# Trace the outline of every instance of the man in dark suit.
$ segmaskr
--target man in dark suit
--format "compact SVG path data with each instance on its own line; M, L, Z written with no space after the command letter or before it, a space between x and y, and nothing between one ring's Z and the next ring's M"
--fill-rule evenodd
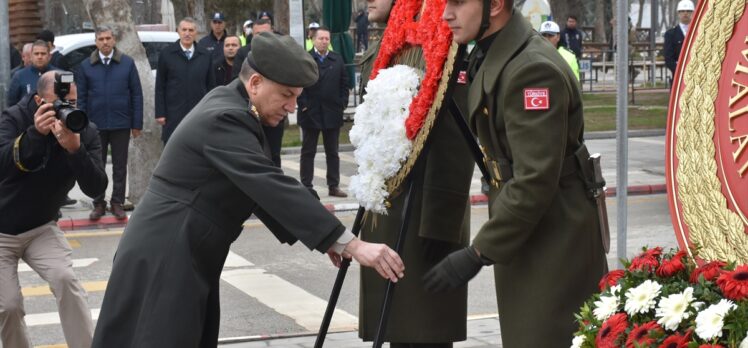
M665 64L674 76L683 42L692 18L694 8L694 4L689 0L681 0L677 6L677 11L679 19L679 24L676 26L666 31L664 35L664 48Z
M236 60L237 53L241 46L241 42L239 36L229 36L225 38L222 50L223 50L223 54L219 60L213 62L213 69L215 80L214 88L215 87L221 86L229 84L232 80L238 76L241 68L242 61Z
M162 133L162 139L165 145L170 136L185 116L202 98L213 87L214 81L211 56L206 50L195 44L196 26L194 19L187 17L180 21L178 29L180 39L160 52L156 77L155 96L156 119L157 123L163 126Z
M348 103L349 90L347 74L342 56L334 52L329 51L330 33L329 28L319 27L312 38L314 46L309 52L316 62L319 72L319 79L314 85L304 89L298 100L298 122L303 131L303 136L300 163L300 178L303 185L313 191L314 163L319 135L322 134L327 166L327 183L330 196L343 197L348 197L339 187L340 175L340 163L338 153L340 129L343 124L343 113Z
M261 124L276 125L295 109L297 97L303 89L315 83L318 78L315 62L292 38L265 32L253 38L254 48L243 65L239 78L210 92L185 119L166 146L149 184L148 190L133 214L118 247L94 336L93 348L114 347L164 348L191 347L216 347L220 327L219 282L223 265L232 243L242 231L244 222L253 214L262 220L280 242L292 244L299 241L309 248L327 254L339 266L342 253L349 254L363 266L376 267L382 277L396 281L404 276L404 267L399 256L386 245L361 242L295 179L285 175L270 159Z

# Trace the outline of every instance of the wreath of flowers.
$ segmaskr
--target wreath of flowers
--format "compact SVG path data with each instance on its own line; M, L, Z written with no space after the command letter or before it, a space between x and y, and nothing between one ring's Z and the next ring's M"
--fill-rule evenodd
M439 98L440 86L452 43L452 34L446 23L440 17L446 4L446 0L405 0L396 2L391 12L387 27L383 35L378 55L374 63L364 102L357 108L350 140L356 146L355 157L358 167L358 174L352 177L349 189L362 206L377 213L386 213L386 200L391 189L386 180L403 177L404 164L410 156L415 156L420 150L419 145L411 146L414 142L419 143L426 133L419 136L430 113L435 113L434 105ZM403 66L388 74L391 65L402 52L413 46L421 46L425 63L425 73L418 83L417 71L411 67L412 74ZM405 91L412 92L407 99L401 98ZM393 119L402 124L393 125ZM416 85L410 85L415 79Z
M576 317L580 326L572 341L571 348L594 347L659 348L680 347L695 348L748 348L748 265L738 265L715 261L698 266L689 258L686 251L663 253L662 248L643 249L641 254L629 262L624 262L626 269L613 270L604 276L599 283L601 293L593 295L582 307Z

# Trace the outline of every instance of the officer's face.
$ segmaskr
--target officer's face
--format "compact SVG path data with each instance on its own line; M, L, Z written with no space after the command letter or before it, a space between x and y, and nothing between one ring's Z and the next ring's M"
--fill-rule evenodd
M180 37L180 41L183 46L187 47L191 47L195 39L196 32L196 28L195 24L186 21L182 21L179 25L178 32Z
M109 55L113 49L115 44L115 40L110 30L97 34L96 39L96 46L103 55Z
M575 29L577 25L577 21L575 19L570 17L570 18L567 19L566 27L571 29Z
M38 69L42 69L48 65L50 58L49 51L47 47L41 46L33 46L31 55L32 55L32 65Z
M211 27L212 31L216 36L220 35L224 32L225 28L225 23L226 22L222 21L213 20L211 23Z
M370 22L381 23L386 23L388 19L392 7L393 1L391 0L367 0L368 14L368 19Z
M560 40L560 34L544 33L541 35L548 40L554 47L557 47L558 43Z
M691 11L678 11L678 15L680 23L685 24L690 24L692 17L693 12Z
M330 40L330 32L326 30L318 30L315 35L313 41L314 46L319 52L323 54L327 52L329 46Z
M225 38L223 51L226 58L234 58L236 55L240 47L240 42L238 38L239 37L232 37Z
M279 84L256 73L251 76L246 85L249 94L253 104L257 109L263 124L268 126L275 127L291 112L295 111L297 98L301 93L304 88L298 87L291 87Z
M448 0L442 17L447 23L453 34L453 40L459 44L466 44L475 39L479 31L482 14L483 0Z

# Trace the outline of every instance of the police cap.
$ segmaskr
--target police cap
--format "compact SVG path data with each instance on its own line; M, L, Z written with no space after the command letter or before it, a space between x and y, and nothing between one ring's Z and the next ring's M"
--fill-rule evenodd
M280 84L292 87L308 87L316 83L318 79L318 68L311 55L307 52L290 36L284 36L269 32L263 32L252 39L252 49L246 59L248 64L257 72L267 78Z

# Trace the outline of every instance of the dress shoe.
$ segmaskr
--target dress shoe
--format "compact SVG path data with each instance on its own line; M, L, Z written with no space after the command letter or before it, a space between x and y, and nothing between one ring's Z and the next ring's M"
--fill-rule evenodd
M348 195L337 187L330 187L329 190L328 196L339 197L344 198L348 196Z
M77 203L77 200L75 199L73 199L68 196L67 195L63 203L63 206L73 205Z
M111 211L117 220L124 220L127 216L124 209L122 204L120 203L111 203Z
M93 211L89 214L89 219L93 221L98 221L104 214L105 216L105 204L103 204L95 203Z

